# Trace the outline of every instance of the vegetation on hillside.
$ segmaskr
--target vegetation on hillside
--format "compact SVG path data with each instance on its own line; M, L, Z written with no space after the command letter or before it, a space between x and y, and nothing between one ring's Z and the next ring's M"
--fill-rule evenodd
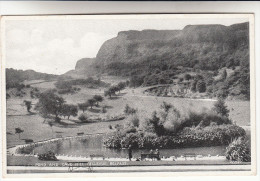
M193 87L199 92L206 92L215 97L233 97L241 99L250 99L249 56L249 38L248 23L242 23L226 27L221 25L196 25L186 26L182 31L163 31L163 37L159 31L131 31L120 33L116 38L109 40L103 44L97 55L97 61L94 63L97 70L102 73L107 73L111 75L130 77L130 86L134 87L143 86L148 86L160 84L171 84L179 76L184 72L192 72L202 76L202 80L195 82L191 81L194 85ZM233 72L228 76L226 70L223 71L223 75L218 80L215 75L219 73L224 69L229 69ZM153 35L158 34L158 37Z
M57 88L57 92L60 94L72 94L77 92L80 91L80 88L74 86L87 86L88 88L92 88L107 87L108 85L108 84L104 82L99 79L95 80L94 78L90 77L86 78L88 79L81 79L63 80L62 78L58 80L55 84L56 88Z
M57 75L42 73L36 72L32 70L18 70L10 68L6 68L6 87L7 89L12 88L17 88L25 86L25 85L21 83L26 80L53 80L57 79L58 76Z

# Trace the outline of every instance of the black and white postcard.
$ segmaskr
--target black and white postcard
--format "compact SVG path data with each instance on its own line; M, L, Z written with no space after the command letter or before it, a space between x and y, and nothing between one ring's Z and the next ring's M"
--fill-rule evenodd
M197 173L208 175L256 175L255 125L254 14L133 14L131 15L93 15L29 16L5 16L1 17L2 88L3 160L3 172L6 177L18 177L62 175L71 176L79 174L93 175L104 174L158 173L164 175L187 175Z

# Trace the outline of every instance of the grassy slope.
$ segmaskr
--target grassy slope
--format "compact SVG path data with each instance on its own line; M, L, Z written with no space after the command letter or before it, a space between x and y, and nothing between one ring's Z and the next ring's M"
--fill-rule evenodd
M110 125L120 124L124 122L124 120L111 122L101 122L85 124L75 124L74 120L78 119L71 116L70 120L61 120L65 123L61 125L54 125L53 128L54 133L52 136L52 131L48 124L43 124L43 118L36 114L32 115L28 114L25 106L22 106L23 100L30 100L29 96L24 98L12 98L7 101L7 132L12 134L7 134L7 145L8 147L24 143L24 140L19 140L18 135L13 134L16 127L20 127L25 131L21 135L21 139L32 139L35 141L49 139L56 135L56 132L60 132L64 136L72 136L77 135L78 132L83 132L86 134L98 133L112 131L107 127ZM135 89L127 89L121 92L121 95L113 99L104 98L106 99L100 104L110 106L107 110L107 113L94 113L99 110L95 108L91 111L87 111L87 114L104 118L118 115L122 113L126 104L128 104L132 107L137 108L139 116L143 119L150 116L153 111L158 109L163 101L165 101L174 105L184 114L190 110L193 111L201 111L205 109L210 109L213 105L214 101L197 100L183 99L179 98L146 96L142 93L143 88L139 88ZM230 101L226 103L231 111L230 114L231 119L241 126L246 126L250 125L250 105L248 101ZM97 94L103 95L104 89L91 89L83 88L80 92L76 94L63 96L68 103L76 104L85 101L94 95ZM54 88L54 82L43 82L45 83L35 84L33 86L37 87L42 91L47 88ZM36 103L37 99L33 99L33 103Z

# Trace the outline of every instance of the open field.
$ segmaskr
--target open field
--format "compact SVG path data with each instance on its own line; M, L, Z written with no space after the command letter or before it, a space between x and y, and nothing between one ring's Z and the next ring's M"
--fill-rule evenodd
M23 139L33 139L34 141L38 141L48 139L55 137L57 132L63 136L74 136L83 131L86 134L103 133L111 131L109 124L113 127L117 124L123 124L124 120L119 121L88 123L87 124L77 123L78 119L77 117L71 117L70 120L64 119L62 120L62 124L55 124L52 128L44 122L43 118L38 115L33 109L37 99L32 99L28 96L23 98L12 98L7 100L7 147L25 143ZM194 111L198 112L207 109L211 109L214 103L214 100L207 100L191 99L168 97L163 97L147 96L142 93L145 88L140 88L132 89L128 88L120 92L121 94L111 99L107 98L99 105L103 106L107 106L107 113L101 113L100 108L93 107L93 109L85 112L89 116L104 118L108 118L123 114L124 109L126 104L133 108L138 109L138 113L141 120L150 117L152 112L159 109L163 101L173 104L184 116L190 111ZM226 103L230 111L230 118L240 126L250 126L250 105L249 101L227 101ZM72 95L63 95L63 96L67 103L76 104L84 102L96 94L103 95L104 91L104 88L96 89L92 89L81 87L80 92ZM45 83L34 84L33 87L38 87L41 91L48 88L54 88L54 82L43 82ZM31 100L33 104L32 110L33 114L28 114L26 108L23 104L23 100ZM25 131L21 135L21 139L19 139L18 135L14 134L17 127L19 127ZM83 112L80 110L78 116ZM51 133L53 128L53 134Z

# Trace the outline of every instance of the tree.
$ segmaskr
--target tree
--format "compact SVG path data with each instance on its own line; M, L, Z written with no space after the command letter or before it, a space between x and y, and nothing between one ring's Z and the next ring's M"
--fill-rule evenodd
M57 95L52 91L47 91L45 92L40 94L39 100L35 107L35 109L39 111L39 112L44 118L49 116L50 115L54 115L55 117L55 121L59 122L60 120L59 116L61 115L63 106L65 102L63 98Z
M196 86L197 82L195 81L194 80L191 84L191 88L190 88L192 92L196 92L197 91Z
M169 112L169 110L174 106L172 104L168 103L167 104L164 100L162 104L160 107L167 113Z
M112 93L108 90L107 89L104 93L104 96L109 96L111 99Z
M165 130L162 123L161 124L160 119L157 115L157 113L155 110L152 114L152 118L148 120L152 123L155 133L159 136L160 136L164 134Z
M183 78L181 76L178 80L178 83L183 82Z
M75 116L73 117L77 116L78 112L78 109L76 105L68 104L64 104L62 108L62 115L65 116L63 117L68 116L68 120L70 116Z
M227 76L227 72L225 68L221 75L221 80L226 80Z
M119 92L125 88L126 87L126 83L124 82L119 82L117 86L119 88Z
M130 80L129 85L130 87L134 87L134 88L139 86L143 84L144 80L144 77L142 76L137 76L135 75L131 77Z
M191 79L191 75L189 74L185 74L184 77L185 80L190 80Z
M88 99L88 101L87 101L91 108L91 110L96 101L92 98L93 99Z
M111 87L111 91L114 92L114 95L115 93L120 91L120 88L116 85Z
M229 116L229 112L230 112L225 104L225 103L224 99L218 99L218 101L214 104L213 111L222 116L227 117Z
M52 128L54 124L52 123L54 122L49 121L48 124L50 127L52 131L52 138L53 136L53 128Z
M32 107L32 102L30 101L24 100L25 105L26 105L28 113L29 112L32 112L30 110Z
M19 136L19 140L20 138L20 134L24 132L24 130L22 130L22 129L18 127L19 128L15 128L15 134L18 134Z
M206 91L206 84L203 80L199 80L196 85L196 88L199 93L202 93Z
M85 109L86 111L89 106L88 102L84 102L86 103L79 103L78 105L79 109L83 111L84 114L85 111Z
M109 88L109 89L104 92L104 93L105 96L109 96L111 99L112 95L114 95L116 91L116 88L113 86Z
M98 106L98 103L103 101L103 97L99 95L94 95L93 99L96 101L96 105Z
M196 74L194 78L194 79L196 82L200 80L203 80L204 79L202 75L198 74Z

